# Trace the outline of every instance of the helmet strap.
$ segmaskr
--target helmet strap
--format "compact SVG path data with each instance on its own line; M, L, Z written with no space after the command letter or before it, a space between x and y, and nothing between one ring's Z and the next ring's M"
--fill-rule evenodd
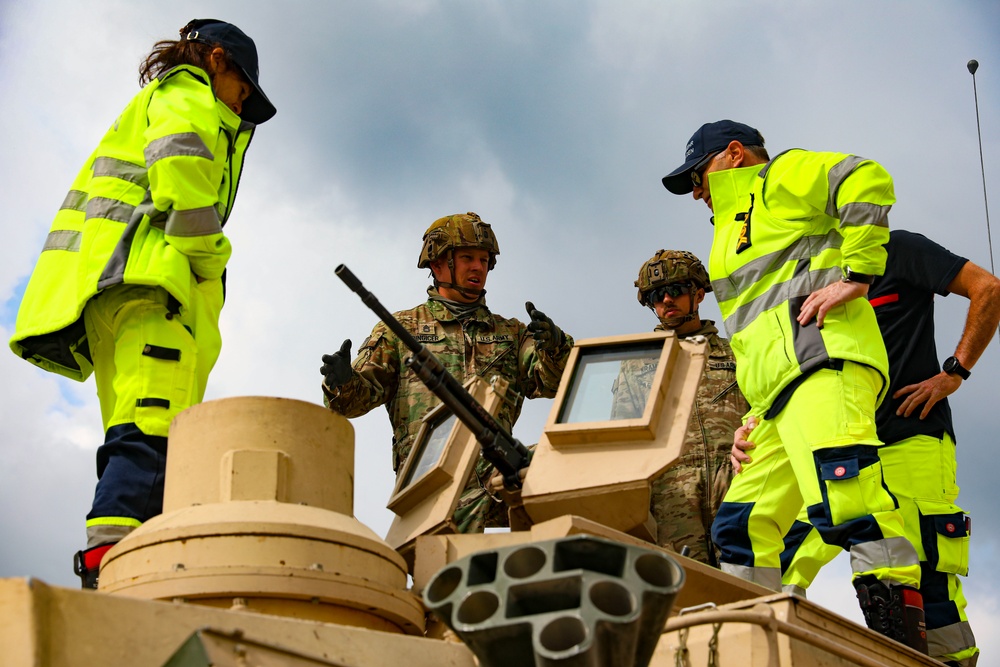
M433 283L435 288L440 292L439 288L443 287L454 290L466 297L479 299L486 295L486 289L473 289L462 287L451 282L445 282L439 281L434 275ZM454 261L454 249L449 249L447 256L447 264L451 278L454 279L455 274Z
M672 329L678 328L684 324L699 317L697 311L693 311L683 316L678 317L660 318L659 319L662 325L667 328Z
M658 318L661 324L668 329L675 329L699 317L698 308L695 306L694 310L683 316L678 316L666 318ZM689 284L689 290L688 295L691 301L693 307L695 304L695 295L698 288L692 280ZM653 309L655 314L655 307Z
M443 282L439 281L435 278L433 283L435 288L440 292L440 287L444 287L458 292L464 296L469 297L480 298L486 294L486 289L473 289L465 288L449 282Z

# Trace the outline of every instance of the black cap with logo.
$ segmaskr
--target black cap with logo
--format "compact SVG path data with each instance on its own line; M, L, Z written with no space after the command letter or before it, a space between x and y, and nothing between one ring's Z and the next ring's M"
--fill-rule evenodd
M663 185L672 193L680 195L692 193L693 187L690 173L707 158L725 149L731 141L737 140L745 146L764 146L764 139L759 131L745 124L729 120L722 120L705 124L697 130L686 145L684 164L662 178Z
M181 38L189 41L213 45L217 44L224 48L231 59L241 70L253 87L253 91L243 104L241 116L244 120L257 124L263 123L275 115L276 109L261 89L259 82L259 68L257 52L254 41L235 25L215 19L196 19L188 23L182 31Z

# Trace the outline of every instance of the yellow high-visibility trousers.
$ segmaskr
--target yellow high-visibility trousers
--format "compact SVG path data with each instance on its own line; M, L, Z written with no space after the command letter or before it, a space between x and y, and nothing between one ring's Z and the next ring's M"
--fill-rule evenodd
M851 552L853 577L871 575L905 585L919 586L920 570L917 554L904 533L903 520L894 498L884 486L875 423L875 402L883 379L876 369L846 361L839 369L826 368L815 371L795 390L784 409L771 419L758 418L758 424L751 434L753 460L734 479L713 524L713 538L722 553L722 569L776 590L780 589L783 540L804 505L811 521L825 541Z
M105 432L105 441L96 454L99 478L91 511L87 517L88 547L117 541L148 518L161 513L168 429L176 414L202 400L209 375L221 349L218 319L222 304L221 280L197 282L192 275L191 304L181 309L163 288L153 286L121 285L107 289L90 301L83 312Z
M917 436L878 449L886 485L899 503L906 534L916 549L921 565L921 593L923 597L930 657L971 665L978 651L965 609L967 605L960 578L968 573L970 531L967 514L955 503L959 490L956 478L955 444L947 433L943 437ZM811 584L822 565L836 556L841 548L824 543L803 510L786 538L786 550L782 557L783 574L782 583L787 590L802 592Z

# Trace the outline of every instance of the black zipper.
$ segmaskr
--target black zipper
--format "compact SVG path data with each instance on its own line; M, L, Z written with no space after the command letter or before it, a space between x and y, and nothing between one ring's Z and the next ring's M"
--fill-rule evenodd
M237 139L241 131L237 130L235 137L231 136L228 131L224 129L223 131L226 135L229 142L227 153L227 161L229 176L229 195L227 199L225 214L220 224L220 227L225 225L231 213L238 190L239 182L242 176L242 165L235 179L233 177L233 170L232 159L235 152L236 137ZM256 126L252 126L252 129L247 130L250 134L247 140L247 144L243 151L244 159L252 139Z

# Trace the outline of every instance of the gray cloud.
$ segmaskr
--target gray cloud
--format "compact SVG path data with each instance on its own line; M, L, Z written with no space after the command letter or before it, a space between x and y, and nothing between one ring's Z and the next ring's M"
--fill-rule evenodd
M703 204L667 194L658 180L680 162L687 137L703 122L731 117L759 127L773 152L793 147L850 152L880 160L894 174L898 200L890 222L925 234L989 268L972 80L964 65L973 56L982 63L977 79L989 191L1000 192L1000 164L991 161L1000 147L1000 52L995 37L1000 11L993 3L912 1L816 3L771 2L501 2L413 1L354 3L174 2L168 8L116 0L95 5L45 0L0 4L0 134L7 237L0 251L0 329L9 338L16 301L55 211L76 171L136 86L136 66L155 40L170 37L192 17L213 16L236 22L258 41L263 86L280 111L257 134L249 153L238 202L227 232L233 240L222 356L210 382L209 398L262 393L319 402L318 359L348 336L358 344L374 324L370 312L333 277L333 267L345 261L390 309L421 302L427 275L415 267L421 232L439 216L473 209L494 225L501 245L500 261L488 284L494 311L522 318L524 300L532 300L577 338L649 330L655 322L636 302L632 282L640 264L660 247L687 248L706 258L713 233ZM83 544L83 524L94 482L93 452L102 437L93 386L58 380L8 355L1 355L0 486L1 577L33 574L53 583L74 586L69 556ZM1000 579L990 565L1000 531L991 503L992 443L999 424L991 380L1000 375L1000 345L993 344L952 402L958 428L961 504L975 516L969 607L987 617L996 610ZM392 516L383 506L391 487L388 425L381 409L355 421L357 453L356 509L359 517L383 535ZM960 337L966 302L952 296L937 302L939 351L947 357ZM833 564L812 597L846 615L854 613L845 568ZM534 443L551 402L528 405L516 435ZM702 313L718 320L718 309L710 298ZM991 640L975 618L983 647ZM46 25L46 40L32 27Z

